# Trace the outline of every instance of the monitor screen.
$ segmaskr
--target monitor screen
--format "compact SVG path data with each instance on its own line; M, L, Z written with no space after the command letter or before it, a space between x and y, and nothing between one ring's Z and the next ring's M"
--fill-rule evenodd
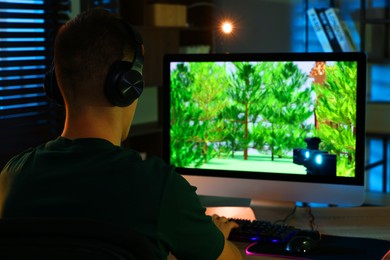
M363 203L364 185L364 158L366 79L366 56L362 53L241 53L237 54L186 54L166 55L164 59L164 124L163 153L164 159L175 167L193 185L198 187L198 194L251 199L255 201L269 200L311 202L350 205L357 205Z

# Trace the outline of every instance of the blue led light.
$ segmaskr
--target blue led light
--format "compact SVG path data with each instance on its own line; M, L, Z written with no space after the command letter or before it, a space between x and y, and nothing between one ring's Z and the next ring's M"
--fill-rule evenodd
M42 0L2 0L1 2L19 3L20 4L42 4L45 2Z
M44 28L0 28L0 32L36 32L41 33L39 32L44 32Z
M315 162L316 164L321 165L323 162L323 156L320 154L319 154L315 156Z
M25 84L27 85L22 85L8 86L4 87L0 86L0 91L9 90L18 90L23 88L24 89L38 88L42 88L42 84ZM1 80L1 76L0 78Z
M7 60L8 61L27 60L25 61L32 60L43 60L46 58L43 56L21 56L17 57L12 57L2 58L3 61Z
M8 42L10 47L0 48L3 53L12 52L16 53L20 52L19 56L15 55L3 55L0 58L1 61L25 61L40 60L44 61L48 58L42 55L38 56L45 48L44 44L46 40L44 35L38 35L42 37L29 36L29 33L45 33L44 25L45 21L41 14L45 14L44 5L46 1L42 0L0 0L1 3L10 3L10 5L5 4L1 6L12 7L10 8L0 8L0 12L4 14L0 20L5 25L0 28L0 33L14 33L15 37L0 36L0 42ZM10 110L29 107L47 106L48 102L39 101L31 103L30 99L34 99L45 95L42 90L42 84L33 83L33 84L20 85L20 80L25 79L27 83L30 79L42 79L44 74L26 75L22 70L28 70L45 69L46 65L26 66L12 66L0 65L0 71L20 71L17 76L13 73L9 76L4 76L0 77L0 81L7 80L11 85L13 80L15 85L0 86L0 91L6 91L24 89L37 89L31 93L11 95L5 95L0 97L0 101L13 100L12 104L3 104L4 102L0 105L0 111ZM25 113L11 112L5 113L0 116L0 119L7 119L35 115L36 111ZM26 16L16 14L38 14L37 18L30 18ZM11 43L18 43L20 42L27 42L24 46L17 46ZM17 33L25 33L26 37L20 38ZM36 56L25 56L31 54L25 52L36 52ZM13 25L12 23L18 23L18 26ZM38 44L30 44L29 42L33 42ZM32 27L30 28L22 28L24 27ZM42 45L40 46L32 46L34 45ZM16 100L19 103L15 104Z
M9 114L3 115L5 116L0 116L0 118L1 120L17 118L33 116L36 116L40 114L40 113L36 111L31 111L33 112L23 113Z
M20 70L24 70L39 69L43 69L47 66L43 65L39 65L41 66L22 66L6 67L2 67L2 70L7 71Z
M5 19L0 19L0 21L2 21L10 23L37 23L41 24L44 23L44 19L34 19L18 18L7 18Z
M310 152L309 151L305 151L305 158L308 159L310 158Z
M0 96L0 100L10 100L15 99L28 98L44 96L46 94L42 93L32 93L30 94L13 95L5 96Z
M3 48L7 51L41 51L45 50L45 47L41 47L37 46L39 47L13 47Z
M0 110L15 109L23 108L28 107L30 107L43 106L47 104L47 102L32 102L34 103L30 103L18 104L12 105L0 106Z
M9 38L1 39L7 42L23 42L27 41L36 42L44 42L45 40L45 38L39 37L41 38L36 37L34 38Z

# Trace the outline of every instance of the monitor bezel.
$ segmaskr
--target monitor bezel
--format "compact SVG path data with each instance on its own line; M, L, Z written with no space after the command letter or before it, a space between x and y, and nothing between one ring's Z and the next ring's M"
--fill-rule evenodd
M357 80L356 139L356 152L355 177L339 177L312 175L279 174L264 172L253 172L203 169L187 168L177 167L176 171L183 175L209 177L220 177L248 179L297 182L312 183L352 185L364 186L365 150L365 124L366 102L366 67L367 59L365 53L361 52L344 52L340 53L320 52L293 53L224 53L216 54L212 53L208 54L168 54L164 56L163 67L163 157L164 161L170 164L170 98L171 94L170 85L170 62L223 61L322 61L356 61L358 71Z

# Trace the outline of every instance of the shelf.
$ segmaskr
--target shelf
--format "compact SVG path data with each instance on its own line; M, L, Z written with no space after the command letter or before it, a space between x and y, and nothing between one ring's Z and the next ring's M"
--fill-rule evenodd
M385 24L390 24L390 17L389 19L373 18L368 18L364 20L363 19L363 23L368 24L382 24L387 25Z
M145 86L162 86L163 78L163 58L166 53L177 53L179 49L180 29L175 27L160 27L140 26L135 27L139 30L143 38L145 51L144 56L144 66L143 73L145 81Z
M380 26L384 26L384 31L378 34L373 35L370 37L375 37L375 42L373 38L369 39L373 45L370 49L373 50L381 50L381 57L371 57L371 55L376 56L378 54L369 54L368 58L368 62L374 64L390 64L389 49L390 19L389 14L390 16L390 1L386 1L383 6L374 10L371 5L367 5L368 0L360 0L360 34L361 38L360 49L363 51L367 51L367 38L366 40L367 33L366 31L368 26L375 28L379 25ZM379 44L378 41L382 41L383 45Z
M213 43L213 39L212 32L210 28L200 27L188 27L190 28L182 29L180 32L180 46L202 45L208 45L211 47Z
M161 124L157 122L150 122L152 123L147 123L132 125L129 136L129 138L133 138L134 137L147 135L154 134L158 134L162 133L162 129L163 129Z
M390 57L380 58L370 57L372 58L368 58L368 62L370 63L374 63L380 65L389 65L390 63Z

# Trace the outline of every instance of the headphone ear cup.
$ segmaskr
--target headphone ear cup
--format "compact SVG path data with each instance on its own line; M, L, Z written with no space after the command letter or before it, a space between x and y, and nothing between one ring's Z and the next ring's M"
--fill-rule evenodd
M45 74L43 87L46 94L49 99L53 101L57 104L61 106L65 105L64 104L63 96L62 95L57 82L56 77L54 66L52 66L50 70Z
M105 84L104 89L105 94L110 103L115 106L124 107L128 106L134 102L142 94L144 86L144 82L142 74L138 70L132 69L133 63L126 61L118 61L113 63L109 70L106 80Z

